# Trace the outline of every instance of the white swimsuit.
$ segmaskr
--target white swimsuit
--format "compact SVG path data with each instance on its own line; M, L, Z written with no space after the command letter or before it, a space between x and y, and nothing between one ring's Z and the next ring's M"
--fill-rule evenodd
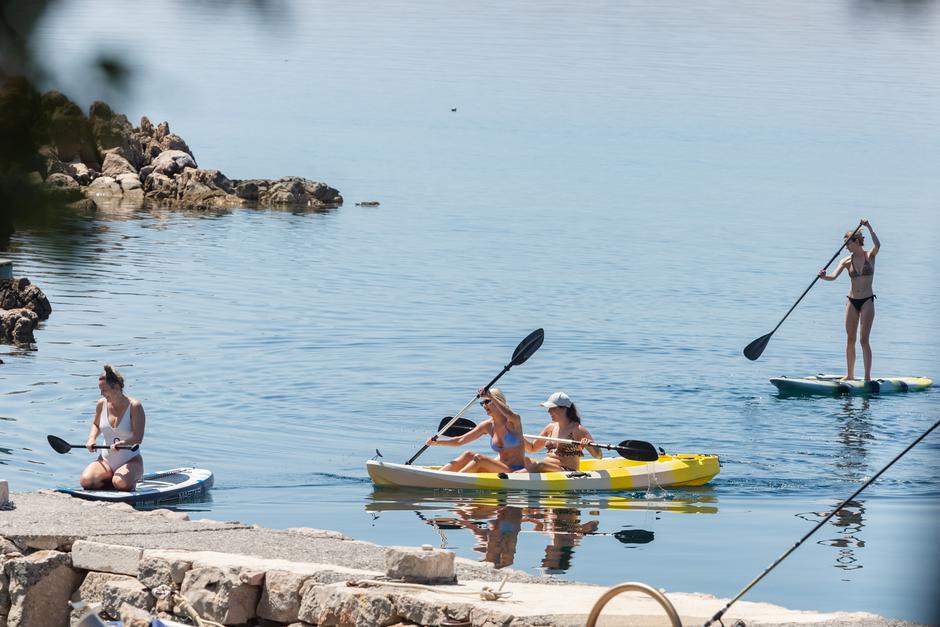
M133 437L130 415L130 402L115 427L111 427L107 401L104 399L104 410L99 421L99 429L104 439L104 443L110 446L116 441L126 441ZM101 454L102 458L106 459L113 472L119 468L140 455L139 447L137 451L132 451L128 449L119 449L115 451L108 449L103 450Z

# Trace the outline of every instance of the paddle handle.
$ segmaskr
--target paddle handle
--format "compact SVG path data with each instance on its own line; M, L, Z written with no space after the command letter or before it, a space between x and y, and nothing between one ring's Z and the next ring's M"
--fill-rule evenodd
M434 442L455 423L476 401L480 397L477 395L469 402L441 429L431 438ZM503 367L502 371L487 384L483 389L487 390L495 384L513 365L509 364ZM429 444L424 444L421 449L416 452L404 465L410 465L429 448Z
M135 444L133 445L117 445L116 448L134 451L138 451L140 444ZM91 447L95 450L108 449L112 447L108 445L104 445L96 444ZM85 445L73 444L68 444L72 448L87 448Z
M568 443L573 443L580 444L581 442L577 440L567 439L545 436L537 436L535 435L523 434L524 438L538 439L557 442ZM616 445L599 443L594 441L590 441L589 446L611 450L619 450L624 448Z
M772 335L783 323L801 301L820 278L817 273L817 275L814 279L785 315L771 332ZM824 266L826 270L836 258L843 250L850 239L852 239L862 226L861 221L852 234L852 235L845 239L842 245Z

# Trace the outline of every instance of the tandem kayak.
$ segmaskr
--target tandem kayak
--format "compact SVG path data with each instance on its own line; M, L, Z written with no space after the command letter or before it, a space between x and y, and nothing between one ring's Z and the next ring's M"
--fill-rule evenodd
M696 486L705 484L718 474L720 469L718 455L690 454L661 455L657 461L645 462L616 458L583 460L578 471L538 473L462 473L440 470L440 466L416 466L371 460L366 463L371 480L378 486L388 486L480 490L510 490L560 492L565 491L646 489L652 487Z
M210 470L195 468L179 468L144 475L134 491L98 490L85 490L81 488L60 487L55 490L83 499L119 503L127 503L137 506L147 506L194 500L205 497L214 482L214 475Z
M841 375L820 375L805 377L790 377L784 376L769 379L771 383L776 386L781 393L797 395L808 394L833 395L840 394L846 395L875 394L883 394L923 390L932 385L932 380L925 377L887 377L879 378L866 382L860 379L842 380Z

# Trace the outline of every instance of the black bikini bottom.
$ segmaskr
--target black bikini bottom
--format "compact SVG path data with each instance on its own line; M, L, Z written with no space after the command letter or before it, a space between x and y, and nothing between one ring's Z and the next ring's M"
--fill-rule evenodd
M874 301L876 297L875 295L871 295L871 296L863 298L857 298L847 297L850 302L859 314L862 308L867 301L870 300Z

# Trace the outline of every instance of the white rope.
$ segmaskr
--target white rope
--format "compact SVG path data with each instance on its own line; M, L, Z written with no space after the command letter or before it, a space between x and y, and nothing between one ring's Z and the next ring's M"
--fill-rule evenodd
M201 618L187 599L174 590L169 585L164 584L159 586L151 591L154 597L161 599L166 598L170 598L174 604L174 613L178 613L182 612L187 617L194 622L197 627L225 627L220 623Z
M510 597L513 593L510 591L503 592L502 590L510 574L506 573L498 588L495 590L488 586L484 586L480 591L462 591L444 590L431 586L409 583L366 579L364 580L352 580L345 582L348 587L389 587L434 592L444 594L448 594L466 596L479 596L480 599L486 601L498 601Z

